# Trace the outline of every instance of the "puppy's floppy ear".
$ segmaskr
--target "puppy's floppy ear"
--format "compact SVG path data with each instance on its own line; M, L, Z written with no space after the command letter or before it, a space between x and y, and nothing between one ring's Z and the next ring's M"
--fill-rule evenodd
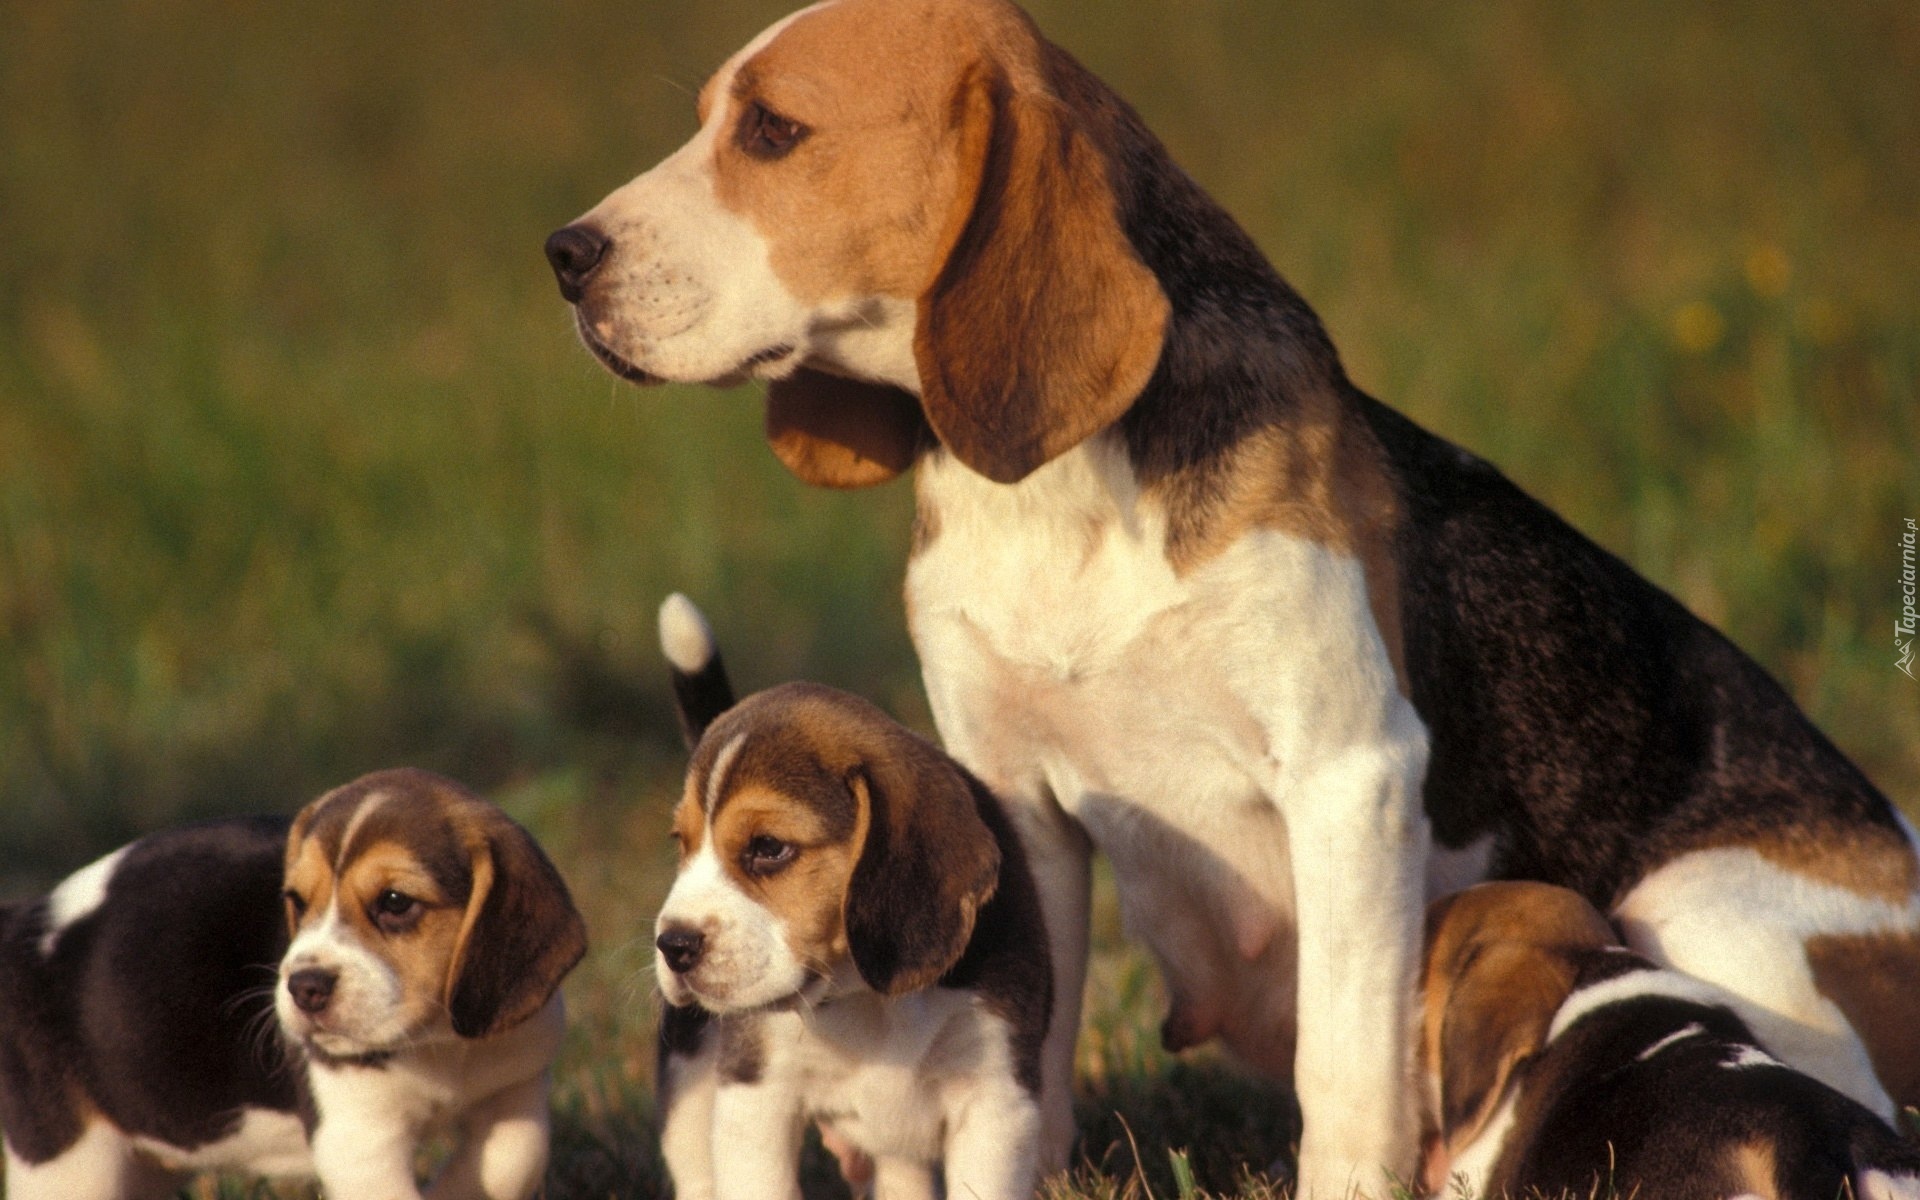
M1017 86L986 60L965 77L953 106L960 129L962 192L949 228L952 248L930 289L921 298L915 347L925 417L942 442L966 465L997 482L1014 482L1120 417L1149 381L1159 357L1170 305L1154 274L1140 260L1121 225L1115 187L1124 168L1105 148L1098 128L1120 102L1060 51L1042 42L1040 73L1060 95L1033 83Z
M472 872L472 889L449 969L445 998L456 1034L468 1038L486 1037L514 1026L539 1010L586 950L585 927L562 878L529 833L490 805L475 800L461 818Z
M866 815L866 836L849 884L845 914L848 942L853 961L867 984L884 995L897 995L931 986L959 960L970 940L977 913L997 889L1000 847L979 814L974 788L979 787L954 761L909 734L893 746L864 760L848 780Z
M1488 1122L1508 1088L1514 1070L1542 1047L1554 1014L1570 992L1573 980L1572 969L1565 961L1531 947L1494 945L1482 947L1447 996L1440 1034L1440 1131L1445 1144L1454 1151L1472 1142Z
M816 486L847 489L883 484L907 469L931 436L916 399L898 388L854 380L803 367L792 375L768 384L764 433L777 458L800 479Z
M1438 1134L1451 1157L1478 1137L1506 1094L1515 1071L1544 1045L1554 1015L1570 994L1578 972L1577 954L1613 943L1612 929L1582 898L1566 889L1531 883L1486 884L1436 904L1429 914L1425 1052L1438 1079Z

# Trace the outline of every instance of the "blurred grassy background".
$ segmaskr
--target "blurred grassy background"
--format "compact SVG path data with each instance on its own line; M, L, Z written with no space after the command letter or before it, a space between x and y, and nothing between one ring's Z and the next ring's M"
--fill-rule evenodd
M34 0L0 7L0 895L45 883L130 834L213 811L287 809L366 769L409 761L485 786L548 839L588 906L599 949L574 987L586 1028L566 1093L570 1163L645 1196L644 1138L623 1115L645 1101L644 926L662 890L661 808L680 767L651 629L656 601L679 587L708 607L743 684L805 675L861 690L917 723L925 717L897 599L911 497L901 485L850 497L801 489L761 446L754 396L619 385L578 349L539 252L543 236L684 139L703 76L786 4L694 0L258 5L206 0ZM1920 798L1920 687L1893 669L1900 522L1920 514L1920 13L1910 0L1744 0L1227 2L1043 0L1038 22L1126 95L1320 310L1363 387L1480 452L1746 646L1910 811ZM1163 1074L1123 1019L1088 1061L1097 1082L1106 1053ZM583 1174L571 1194L610 1194Z

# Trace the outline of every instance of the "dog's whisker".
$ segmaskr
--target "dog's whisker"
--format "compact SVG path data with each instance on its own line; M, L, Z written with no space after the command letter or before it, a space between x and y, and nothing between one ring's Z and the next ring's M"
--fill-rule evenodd
M689 97L697 96L697 89L692 87L680 80L661 72L653 72L652 77L658 82L663 83Z

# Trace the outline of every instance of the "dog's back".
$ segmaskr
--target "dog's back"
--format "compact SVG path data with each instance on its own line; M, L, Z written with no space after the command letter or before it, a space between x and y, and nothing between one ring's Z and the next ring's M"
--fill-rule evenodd
M287 939L279 898L285 819L222 820L150 835L77 872L46 897L0 910L0 1129L4 1129L13 1196L38 1195L20 1177L52 1169L101 1120L133 1138L188 1152L221 1142L251 1109L284 1114L295 1135L301 1100L297 1073L287 1068L271 1015L275 966Z
M1586 1194L1595 1186L1651 1200L1753 1195L1785 1200L1831 1200L1845 1196L1920 1200L1920 1147L1907 1142L1862 1105L1768 1055L1732 1010L1685 994L1693 982L1621 952L1591 958L1561 1014L1577 1011L1598 988L1624 989L1623 997L1585 1010L1553 1037L1520 1079L1512 1131L1488 1181L1487 1194Z
M1651 1200L1760 1196L1775 1200L1836 1200L1840 1197L1920 1200L1920 1146L1905 1142L1868 1108L1770 1055L1722 989L1652 963L1620 946L1604 919L1572 891L1535 883L1486 883L1436 903L1429 912L1423 1046L1436 1136L1424 1184L1486 1197L1619 1195Z

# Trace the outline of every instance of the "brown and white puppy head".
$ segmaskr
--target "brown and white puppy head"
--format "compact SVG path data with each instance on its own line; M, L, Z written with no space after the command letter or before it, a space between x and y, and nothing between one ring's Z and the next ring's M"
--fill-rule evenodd
M1618 942L1608 922L1574 891L1541 883L1513 881L1481 884L1435 902L1427 912L1420 1062L1427 1103L1428 1142L1421 1183L1435 1193L1446 1184L1448 1166L1484 1132L1510 1085L1515 1069L1544 1045L1554 1015L1572 991L1582 954Z
M971 937L975 916L997 887L1000 849L978 813L972 782L950 758L857 697L816 685L787 684L748 697L713 721L697 748L673 823L681 854L678 874L656 922L658 980L668 1002L725 1013L796 1001L809 1004L850 985L892 996L931 985L959 959Z
M296 816L286 850L285 898L292 941L281 963L275 1010L282 1028L294 1040L325 1057L352 1058L390 1054L422 1041L451 1036L476 1039L507 1029L538 1011L585 950L584 925L560 876L528 833L497 809L448 779L416 769L372 773L322 796Z
M1002 482L1019 478L1117 418L1146 384L1158 358L1169 303L1125 236L1117 210L1113 127L1125 107L1005 0L827 0L774 24L726 62L698 95L699 131L690 142L549 239L547 250L583 340L610 369L628 379L727 383L751 376L769 380L768 434L779 457L804 480L830 486L866 486L905 470L932 432L967 465Z

